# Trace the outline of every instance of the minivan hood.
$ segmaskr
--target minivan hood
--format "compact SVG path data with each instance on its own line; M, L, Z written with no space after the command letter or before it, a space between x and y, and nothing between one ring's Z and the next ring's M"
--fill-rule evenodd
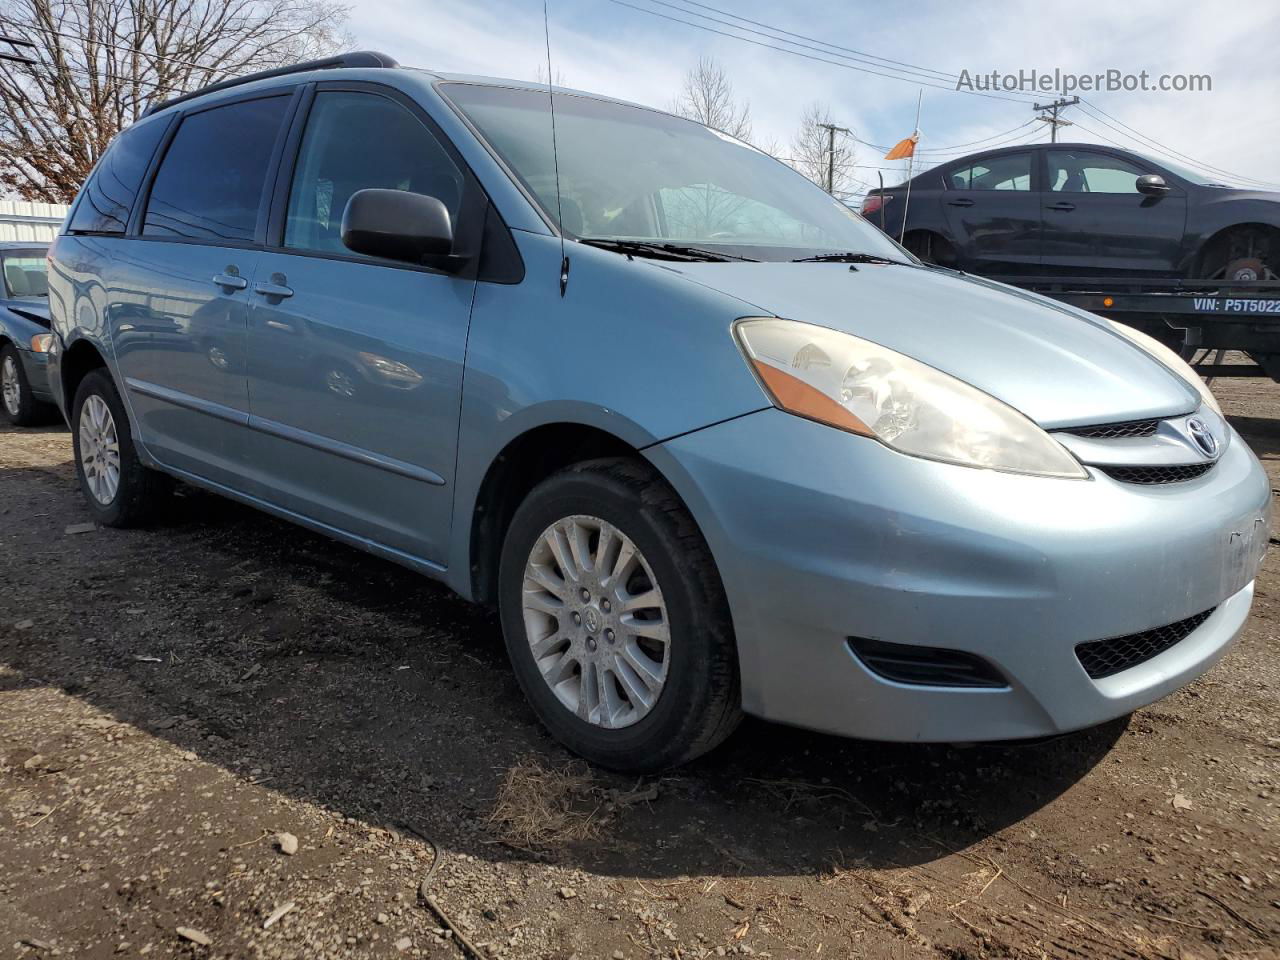
M663 263L694 281L740 299L765 314L821 325L859 336L938 368L1004 401L1046 428L1188 414L1200 403L1196 390L1113 329L1101 318L996 282L941 270L899 265L820 263Z

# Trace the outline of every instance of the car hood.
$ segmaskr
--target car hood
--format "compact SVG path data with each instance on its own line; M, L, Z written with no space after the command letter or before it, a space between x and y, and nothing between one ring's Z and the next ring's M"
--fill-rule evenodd
M0 302L0 309L5 309L21 317L46 327L50 326L50 315L47 301L30 299L13 299Z
M1046 428L1186 414L1200 403L1196 390L1096 316L999 283L947 271L899 265L796 263L684 263L661 265L744 302L761 313L821 325L862 337L942 370L1004 401Z

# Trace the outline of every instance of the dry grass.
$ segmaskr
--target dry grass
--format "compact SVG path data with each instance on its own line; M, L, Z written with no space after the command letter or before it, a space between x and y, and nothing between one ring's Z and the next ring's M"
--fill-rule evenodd
M498 790L487 822L499 840L511 846L527 850L543 850L570 842L596 839L601 833L601 795L585 765L571 762L558 767L546 767L537 758L525 757L508 769Z

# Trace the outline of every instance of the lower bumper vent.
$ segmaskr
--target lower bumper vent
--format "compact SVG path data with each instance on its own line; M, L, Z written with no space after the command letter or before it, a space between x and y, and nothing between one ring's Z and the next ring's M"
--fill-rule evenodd
M1090 677L1096 679L1108 677L1146 662L1176 645L1197 629L1209 618L1216 608L1211 609L1169 625L1130 635L1079 644L1076 648L1077 657Z
M852 651L871 672L887 680L910 685L952 687L987 688L1006 688L1008 684L1004 677L990 664L981 658L965 652L951 649L891 643L863 638L849 638L848 642Z

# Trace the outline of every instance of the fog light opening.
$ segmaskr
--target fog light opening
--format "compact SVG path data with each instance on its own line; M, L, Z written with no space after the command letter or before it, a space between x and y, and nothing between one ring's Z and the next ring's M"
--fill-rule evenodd
M944 648L892 643L871 639L849 637L848 642L851 650L871 673L889 681L916 686L993 689L1006 689L1010 685L995 667L980 657L966 652Z

